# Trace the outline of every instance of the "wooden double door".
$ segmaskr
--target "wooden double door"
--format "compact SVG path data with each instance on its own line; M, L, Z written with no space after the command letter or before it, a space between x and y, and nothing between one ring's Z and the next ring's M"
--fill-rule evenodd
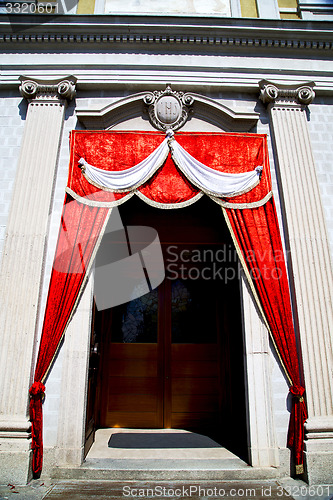
M101 418L101 427L150 428L180 428L203 432L218 428L221 406L221 355L220 334L221 320L219 310L220 295L211 282L201 279L193 280L177 278L165 280L159 288L126 304L101 313L101 327L108 330L110 334L104 348L103 399Z
M241 308L237 269L238 265L229 233L223 220L220 207L208 199L202 199L190 207L179 210L157 210L134 197L119 208L124 225L147 225L157 229L163 249L167 276L162 284L155 290L126 304L102 311L93 310L91 354L88 384L86 442L86 453L94 440L94 428L103 427L156 428L181 428L205 434L216 439L235 453L246 459L247 441Z

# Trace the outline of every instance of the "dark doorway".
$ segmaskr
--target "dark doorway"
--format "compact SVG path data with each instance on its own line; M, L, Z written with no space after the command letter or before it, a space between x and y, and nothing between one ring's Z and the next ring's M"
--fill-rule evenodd
M207 435L246 460L247 452L243 347L237 257L220 207L205 196L190 207L174 210L163 210L152 207L135 197L119 207L124 226L150 226L157 230L162 246L167 277L158 288L126 304L101 311L93 310L93 342L100 354L91 357L95 381L90 383L88 398L90 430L94 427L165 428L183 429Z

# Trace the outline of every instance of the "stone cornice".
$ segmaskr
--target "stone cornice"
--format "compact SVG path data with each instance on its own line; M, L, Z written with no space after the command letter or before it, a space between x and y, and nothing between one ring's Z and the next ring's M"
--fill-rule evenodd
M151 45L162 44L189 45L199 47L203 45L243 49L255 48L292 50L322 50L326 53L333 49L332 23L317 21L290 21L212 17L165 16L101 15L79 16L72 15L58 16L53 19L46 15L13 15L9 20L7 15L0 14L0 42L14 43L19 42L34 43L47 43L68 44L68 42L102 44L146 44Z
M312 82L302 83L291 85L282 84L266 80L259 81L260 93L260 98L264 104L287 105L310 105L315 97L315 93L313 89L316 83Z
M21 95L30 102L54 101L56 102L69 101L73 99L75 94L75 86L77 79L71 75L64 78L49 80L41 80L22 76L20 78L21 84L19 88Z

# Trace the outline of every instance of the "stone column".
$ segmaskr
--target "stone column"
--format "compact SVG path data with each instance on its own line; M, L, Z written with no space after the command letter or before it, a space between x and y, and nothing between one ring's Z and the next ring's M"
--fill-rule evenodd
M1 325L0 338L0 472L1 482L19 484L25 483L29 479L30 449L30 425L28 411L28 391L33 375L36 340L36 330L40 290L43 272L43 264L49 214L65 112L66 102L74 96L76 79L72 77L45 82L21 77L20 93L29 102L8 223L5 240L0 278Z
M284 207L287 242L290 251L288 256L291 284L294 289L294 311L300 340L309 419L306 424L306 463L308 480L312 484L326 483L330 481L333 468L333 371L332 334L333 316L332 312L333 292L332 267L328 239L315 166L307 124L307 107L314 99L313 83L286 86L262 80L260 97L268 106Z

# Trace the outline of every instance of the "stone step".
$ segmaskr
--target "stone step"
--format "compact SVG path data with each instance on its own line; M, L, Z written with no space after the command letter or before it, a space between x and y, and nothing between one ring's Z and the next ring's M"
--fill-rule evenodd
M196 460L116 460L93 459L89 459L79 467L57 467L52 470L52 479L71 480L149 480L158 481L169 480L222 480L226 481L243 480L267 480L277 478L279 474L278 469L271 467L260 468L249 466L239 459L229 460L200 459Z
M173 481L129 481L125 482L104 480L100 481L64 480L56 482L42 499L69 500L95 499L104 500L119 500L123 498L141 498L161 500L178 498L183 499L200 500L204 499L217 500L224 498L267 500L278 500L295 498L290 496L280 483L276 480L252 481Z

